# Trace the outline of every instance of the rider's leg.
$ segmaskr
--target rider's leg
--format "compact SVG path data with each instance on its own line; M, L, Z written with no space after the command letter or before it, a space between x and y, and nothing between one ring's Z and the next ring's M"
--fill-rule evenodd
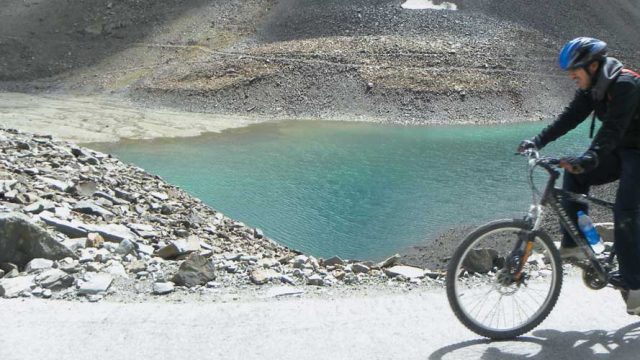
M640 150L632 149L628 149L621 152L622 158L622 170L620 180L620 184L618 189L614 211L615 229L615 241L614 245L619 262L620 272L625 281L631 289L640 289L640 187L637 180L640 179Z
M592 185L599 185L611 182L617 180L620 175L620 168L621 162L619 153L615 152L600 159L598 167L590 172L581 174L572 174L566 171L564 172L563 181L563 189L575 193L588 194L589 190ZM581 210L588 214L588 205L578 203L564 199L562 202L563 207L567 210L567 213L574 223L577 223L577 212ZM576 247L575 243L568 233L561 226L562 238L561 247L566 248Z

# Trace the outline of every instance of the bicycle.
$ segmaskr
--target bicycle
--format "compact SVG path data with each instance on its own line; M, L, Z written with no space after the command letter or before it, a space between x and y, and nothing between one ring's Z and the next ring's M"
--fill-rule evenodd
M585 285L594 290L602 289L608 285L611 271L616 267L615 254L609 247L601 254L595 253L584 236L570 219L562 204L563 199L598 205L613 210L613 203L585 195L570 192L554 187L561 173L556 169L560 159L541 157L537 150L527 150L524 154L528 157L529 179L533 200L527 215L522 219L509 219L493 221L472 231L456 249L447 267L446 287L449 303L457 318L470 330L482 336L501 340L514 338L532 330L547 317L557 302L562 285L563 269L559 251L549 235L541 227L541 221L544 210L548 208L559 218L561 225L570 235L586 256L586 260L574 263L582 269L582 277ZM549 175L542 193L537 190L533 177L534 169L542 167Z

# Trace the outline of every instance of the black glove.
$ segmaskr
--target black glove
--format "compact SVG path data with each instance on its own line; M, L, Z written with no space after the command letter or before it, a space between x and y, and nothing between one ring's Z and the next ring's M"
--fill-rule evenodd
M519 145L517 149L517 153L522 154L526 150L530 149L537 150L538 146L535 140L531 139L532 140L526 139L528 140L523 140Z
M571 173L576 174L580 174L585 172L589 172L597 167L599 163L598 156L596 152L592 150L589 150L581 156L577 157L564 157L560 159L560 166L562 167Z

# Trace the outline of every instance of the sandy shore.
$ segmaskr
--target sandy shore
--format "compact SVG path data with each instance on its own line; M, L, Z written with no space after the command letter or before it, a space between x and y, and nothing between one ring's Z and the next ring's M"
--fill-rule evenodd
M114 142L124 139L148 139L166 137L186 137L195 136L208 132L219 132L226 129L246 126L271 120L266 118L196 113L172 110L140 108L126 101L111 97L60 95L38 95L6 92L0 94L0 123L6 128L13 128L27 132L50 135L58 139L81 143L100 142Z

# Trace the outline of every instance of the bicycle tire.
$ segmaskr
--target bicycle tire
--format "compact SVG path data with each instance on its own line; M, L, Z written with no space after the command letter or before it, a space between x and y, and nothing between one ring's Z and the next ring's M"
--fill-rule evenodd
M544 299L533 313L517 324L507 326L506 312L517 313L524 312L515 299L515 294L521 291L529 297L535 299L529 291L529 285L540 285L534 282L539 278L534 279L528 284L520 286L499 284L498 275L507 262L501 265L495 266L485 275L466 270L470 267L471 262L465 263L467 258L471 259L478 250L471 251L475 245L495 234L505 233L501 237L509 235L508 230L515 234L531 229L524 220L509 219L495 221L482 226L468 235L458 247L454 253L448 265L446 280L446 286L448 301L456 317L469 329L477 334L488 338L500 340L512 339L530 331L540 324L549 314L555 305L559 296L562 285L562 264L558 250L549 236L545 232L537 231L534 240L534 248L537 256L542 257L542 270L531 270L532 272L545 270L544 276L539 276L540 283L550 277L547 293ZM505 327L500 327L500 315L498 311L497 326L485 324L473 314L461 298L466 295L464 285L464 273L477 275L480 279L480 286L485 286L496 291L499 296L497 307L506 296L512 297L512 310L505 309L504 319ZM506 248L510 246L498 235L493 246L484 252L492 253L494 248ZM496 294L488 293L478 301L483 303ZM527 270L532 269L537 265L524 264ZM494 259L492 264L500 262L502 258L498 257ZM490 274L494 269L496 274L493 281ZM473 287L469 286L467 290L472 291ZM507 289L513 293L508 294Z

